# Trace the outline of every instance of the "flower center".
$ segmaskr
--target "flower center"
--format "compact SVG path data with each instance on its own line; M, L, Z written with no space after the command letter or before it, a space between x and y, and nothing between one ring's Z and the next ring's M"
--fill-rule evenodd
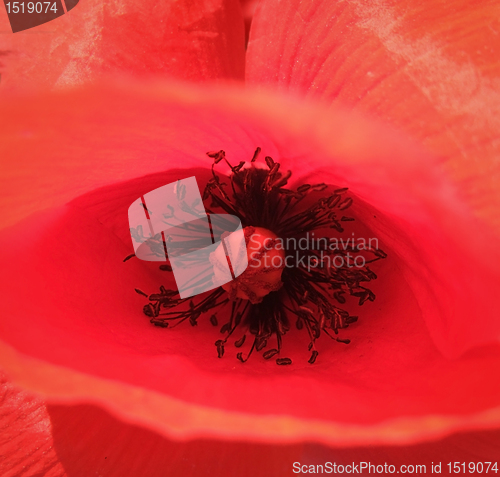
M223 213L237 216L243 224L248 265L243 273L235 277L232 269L233 280L198 298L180 298L177 291L160 286L160 293L148 295L140 290L135 290L150 300L143 310L153 325L163 327L175 326L187 320L195 327L200 317L210 316L209 321L214 327L223 321L220 332L224 337L215 341L218 357L222 358L229 341L234 339L234 347L244 349L235 355L239 361L246 362L254 351L262 353L264 359L276 358L277 365L289 365L293 360L282 356L283 338L293 324L309 338L310 363L314 364L318 356L316 340L325 335L337 342L347 344L351 341L341 336L342 330L357 321L344 307L348 300L356 300L360 306L375 299L375 295L365 284L378 277L371 269L371 264L387 256L382 250L368 242L345 237L345 230L355 219L346 213L353 203L347 188L334 188L324 184L303 184L294 189L287 186L292 171L281 172L279 163L266 155L264 167L255 164L260 152L258 147L249 164L244 161L235 166L231 165L222 151L206 153L212 160L212 178L207 182L203 195L204 207L209 214ZM231 265L223 234L220 246L211 254L209 272L216 275L222 264ZM230 176L221 178L214 169L222 161L230 169ZM172 267L167 263L159 268L171 273ZM185 203L182 208L191 209L196 205ZM157 248L163 252L164 248L160 240ZM196 277L208 281L211 277ZM254 337L250 344L246 337Z
M281 280L282 271L285 265L285 255L283 247L279 247L280 242L276 234L265 228L248 226L244 228L245 239L247 248L248 267L243 273L230 282L221 286L227 293L228 291L231 301L237 298L248 300L253 304L261 303L263 298L271 292L279 290L283 284Z

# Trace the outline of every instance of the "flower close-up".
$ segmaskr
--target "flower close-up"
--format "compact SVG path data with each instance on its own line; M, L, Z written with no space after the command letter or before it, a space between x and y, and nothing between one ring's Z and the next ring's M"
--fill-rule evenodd
M500 3L492 1L460 2L286 0L183 0L152 4L139 0L81 1L55 20L12 34L8 15L1 16L0 61L0 370L2 374L0 473L6 476L38 476L293 475L299 473L354 473L355 464L373 463L372 473L497 473L500 450L500 305L495 295L500 285Z

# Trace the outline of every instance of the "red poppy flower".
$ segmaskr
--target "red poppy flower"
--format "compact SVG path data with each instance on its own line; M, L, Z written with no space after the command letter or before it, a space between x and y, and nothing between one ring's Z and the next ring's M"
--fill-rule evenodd
M149 429L174 439L210 438L286 444L289 452L298 452L293 443L312 441L338 447L418 443L460 430L497 428L500 420L499 384L494 377L500 363L498 305L493 295L500 282L496 180L495 153L498 144L494 112L500 103L494 87L498 72L493 6L460 5L451 13L436 5L422 9L414 2L387 4L311 2L263 2L256 13L245 60L242 16L232 1L191 3L163 11L122 1L119 8L88 2L48 25L55 30L35 43L26 34L15 34L5 56L5 94L1 106L2 191L0 360L9 377L27 389L46 395L48 402L96 404L129 423L122 428L163 449ZM350 346L321 343L321 360L311 367L299 333L287 340L286 348L298 358L293 367L281 368L258 358L244 365L232 359L218 359L213 348L214 334L208 323L165 330L156 329L140 314L141 298L132 289L155 289L165 276L145 262L121 262L131 250L126 209L139 195L188 174L207 178L206 150L222 149L234 160L249 159L257 146L294 173L295 182L312 181L347 187L357 196L353 212L366 229L377 236L390 256L378 269L377 300L362 307L360 323L349 328ZM248 86L188 86L177 83L124 81L21 96L16 91L87 82L108 74L161 75L194 81L240 79L245 61ZM83 415L92 434L90 419L109 419L109 440L114 438L118 424L96 408L84 405L69 415L57 405L50 410L57 453L69 474L76 463L63 446L65 418L77 428ZM96 449L88 463L73 472L101 469ZM261 86L295 93L292 97L254 90ZM201 440L208 455L218 446ZM159 475L160 459L147 475ZM303 456L322 455L305 448ZM415 139L440 158L434 159ZM257 454L263 448L245 445ZM121 475L131 470L113 467ZM320 101L303 102L304 95Z

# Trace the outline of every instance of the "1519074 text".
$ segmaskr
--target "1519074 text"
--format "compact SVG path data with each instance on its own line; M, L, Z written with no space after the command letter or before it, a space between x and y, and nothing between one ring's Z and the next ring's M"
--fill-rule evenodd
M447 465L450 473L478 473L478 474L491 472L496 473L498 472L498 467L496 462L471 462L467 463L463 462L449 462Z
M57 4L54 2L9 2L5 4L7 9L7 14L14 13L12 14L21 13L47 13L50 11L57 13Z

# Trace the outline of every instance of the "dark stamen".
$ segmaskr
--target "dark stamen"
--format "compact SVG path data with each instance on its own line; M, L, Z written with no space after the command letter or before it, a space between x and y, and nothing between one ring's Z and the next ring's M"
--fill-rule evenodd
M257 147L251 160L251 163L254 163L257 159L260 154L261 150L261 148L259 147Z
M240 347L244 344L246 337L246 335L243 335L241 338L234 343L235 347Z
M276 361L277 364L280 365L290 365L292 364L292 360L289 358L277 358Z
M307 361L311 364L314 364L318 355L318 351L316 350L314 350L309 360Z

